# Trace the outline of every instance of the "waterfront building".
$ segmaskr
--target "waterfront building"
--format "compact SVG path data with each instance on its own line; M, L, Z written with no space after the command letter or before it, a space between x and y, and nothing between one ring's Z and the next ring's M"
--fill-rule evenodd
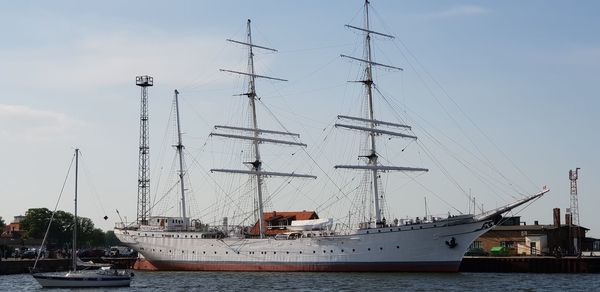
M560 210L556 207L553 211L554 220L553 224L540 224L537 220L530 224L522 221L520 216L505 217L501 223L475 240L471 246L469 254L478 255L484 255L489 254L493 247L503 247L506 251L506 255L522 255L529 256L552 255L556 256L577 254L581 247L575 246L574 238L585 238L585 234L589 229L581 226L573 225L571 219L570 214L565 214L565 224L561 224Z

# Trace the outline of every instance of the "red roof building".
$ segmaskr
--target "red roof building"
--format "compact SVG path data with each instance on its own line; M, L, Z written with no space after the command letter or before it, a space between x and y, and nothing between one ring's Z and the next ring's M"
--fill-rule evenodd
M302 210L304 211L282 212L275 211L271 212L265 212L263 217L264 219L265 235L272 236L286 232L287 232L287 227L295 220L305 220L320 219L315 211L310 211ZM259 224L257 221L254 226L250 229L249 234L255 236L259 236Z
M22 230L21 229L21 221L26 217L21 215L22 216L15 216L13 222L9 223L11 224L6 225L2 233L0 233L2 237L11 238L20 238Z

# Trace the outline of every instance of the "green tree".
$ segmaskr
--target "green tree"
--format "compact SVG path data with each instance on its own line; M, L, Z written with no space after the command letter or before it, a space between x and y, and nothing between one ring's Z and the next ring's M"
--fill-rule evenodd
M6 225L2 217L0 215L0 233L1 233Z
M59 210L55 212L53 221L50 227L47 239L47 242L59 246L71 245L74 219L74 214ZM32 238L42 239L48 227L52 212L46 208L33 208L28 210L22 223L22 227L27 237ZM83 217L78 217L78 237L77 244L81 247L93 247L105 245L105 236L103 231L95 227L91 219Z
M21 221L21 227L24 232L23 236L30 238L43 238L46 229L48 225L49 220L52 213L49 209L45 208L33 208L28 210L25 214L25 218Z
M115 231L110 230L105 233L105 244L108 246L115 246L120 244L120 242L116 236L114 232Z
M78 244L83 247L97 247L105 245L104 238L104 232L100 229L95 227L90 218L80 217L78 221L78 231L79 237Z
M59 246L63 246L66 244L71 245L72 239L72 235L74 216L70 213L63 211L59 210L55 212L54 218L49 231L48 238L48 242L55 243Z

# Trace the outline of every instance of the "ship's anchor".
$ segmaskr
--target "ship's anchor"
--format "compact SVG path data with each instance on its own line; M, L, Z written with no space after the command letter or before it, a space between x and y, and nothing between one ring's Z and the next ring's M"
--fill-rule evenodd
M453 248L457 246L459 244L457 244L455 239L453 236L449 241L445 241L446 245L450 247L448 248Z

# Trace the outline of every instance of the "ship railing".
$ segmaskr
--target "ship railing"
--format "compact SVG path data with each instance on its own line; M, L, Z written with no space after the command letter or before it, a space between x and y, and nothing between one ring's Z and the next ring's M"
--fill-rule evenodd
M120 222L116 222L115 225L115 229L128 230L136 230L140 227L137 224L133 223L125 224L127 223Z

